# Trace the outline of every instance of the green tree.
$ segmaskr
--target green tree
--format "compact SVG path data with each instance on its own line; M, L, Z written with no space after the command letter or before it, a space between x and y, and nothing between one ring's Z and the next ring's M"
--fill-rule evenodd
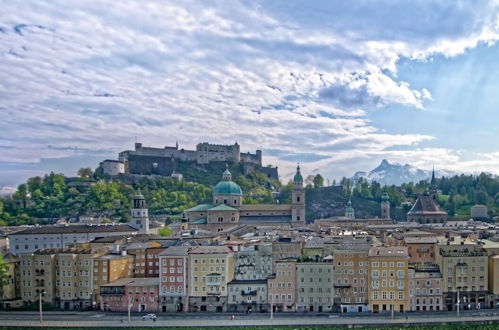
M314 189L315 188L319 188L324 186L324 179L320 174L316 174L313 180Z
M92 177L93 173L92 169L88 167L86 168L80 168L77 173L80 178L83 178L88 179Z
M3 258L2 254L0 254L0 287L3 286L6 276L7 267L6 263Z
M172 230L168 227L166 226L162 228L158 231L158 235L163 237L166 236L170 236L172 234Z

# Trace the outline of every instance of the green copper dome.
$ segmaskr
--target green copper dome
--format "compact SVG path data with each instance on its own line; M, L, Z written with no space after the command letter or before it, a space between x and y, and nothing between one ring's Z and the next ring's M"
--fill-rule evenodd
M301 174L299 164L297 167L297 171L295 175L293 180L295 183L298 182L303 182L303 178Z
M239 185L232 181L220 181L213 189L213 195L242 195L242 191Z
M386 191L382 196L381 198L383 202L388 202L390 198L388 194L387 193Z

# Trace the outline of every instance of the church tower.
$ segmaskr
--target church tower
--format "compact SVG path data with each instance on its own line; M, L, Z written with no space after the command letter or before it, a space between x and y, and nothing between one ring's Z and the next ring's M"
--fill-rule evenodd
M351 200L349 199L347 206L345 210L345 218L350 219L355 219L354 208L353 208Z
M382 199L381 204L381 218L384 219L390 219L390 205L389 196L386 191L385 191L381 198Z
M294 186L292 192L292 222L305 222L305 193L303 185L303 178L300 172L300 168L298 164L296 173L293 180Z
M430 182L429 195L433 201L437 203L438 201L438 191L436 183L435 174L435 170L433 166L431 181Z
M149 234L149 224L148 211L145 200L144 196L139 192L135 196L133 202L133 207L131 210L131 214L132 218L129 224L133 227L139 230L139 234Z

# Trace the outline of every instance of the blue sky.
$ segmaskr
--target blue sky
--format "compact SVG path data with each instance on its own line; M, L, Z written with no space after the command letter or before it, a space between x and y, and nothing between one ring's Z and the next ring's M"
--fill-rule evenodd
M499 77L499 3L494 1L222 1L52 1L12 1L4 4L0 16L0 187L17 185L28 177L52 170L72 174L81 166L96 166L100 159L117 157L118 152L132 147L135 137L148 146L173 145L177 139L181 147L188 149L203 141L228 144L238 141L244 151L263 150L265 163L278 165L284 178L291 174L298 160L306 173L321 173L330 179L353 175L355 171L373 169L383 158L428 169L434 164L439 168L467 172L487 171L499 174L498 130Z

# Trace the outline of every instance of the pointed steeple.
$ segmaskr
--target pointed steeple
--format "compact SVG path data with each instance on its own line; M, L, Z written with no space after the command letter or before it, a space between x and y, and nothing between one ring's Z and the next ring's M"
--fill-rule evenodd
M431 179L430 183L433 187L436 183L435 176L435 168L433 164L432 176Z

